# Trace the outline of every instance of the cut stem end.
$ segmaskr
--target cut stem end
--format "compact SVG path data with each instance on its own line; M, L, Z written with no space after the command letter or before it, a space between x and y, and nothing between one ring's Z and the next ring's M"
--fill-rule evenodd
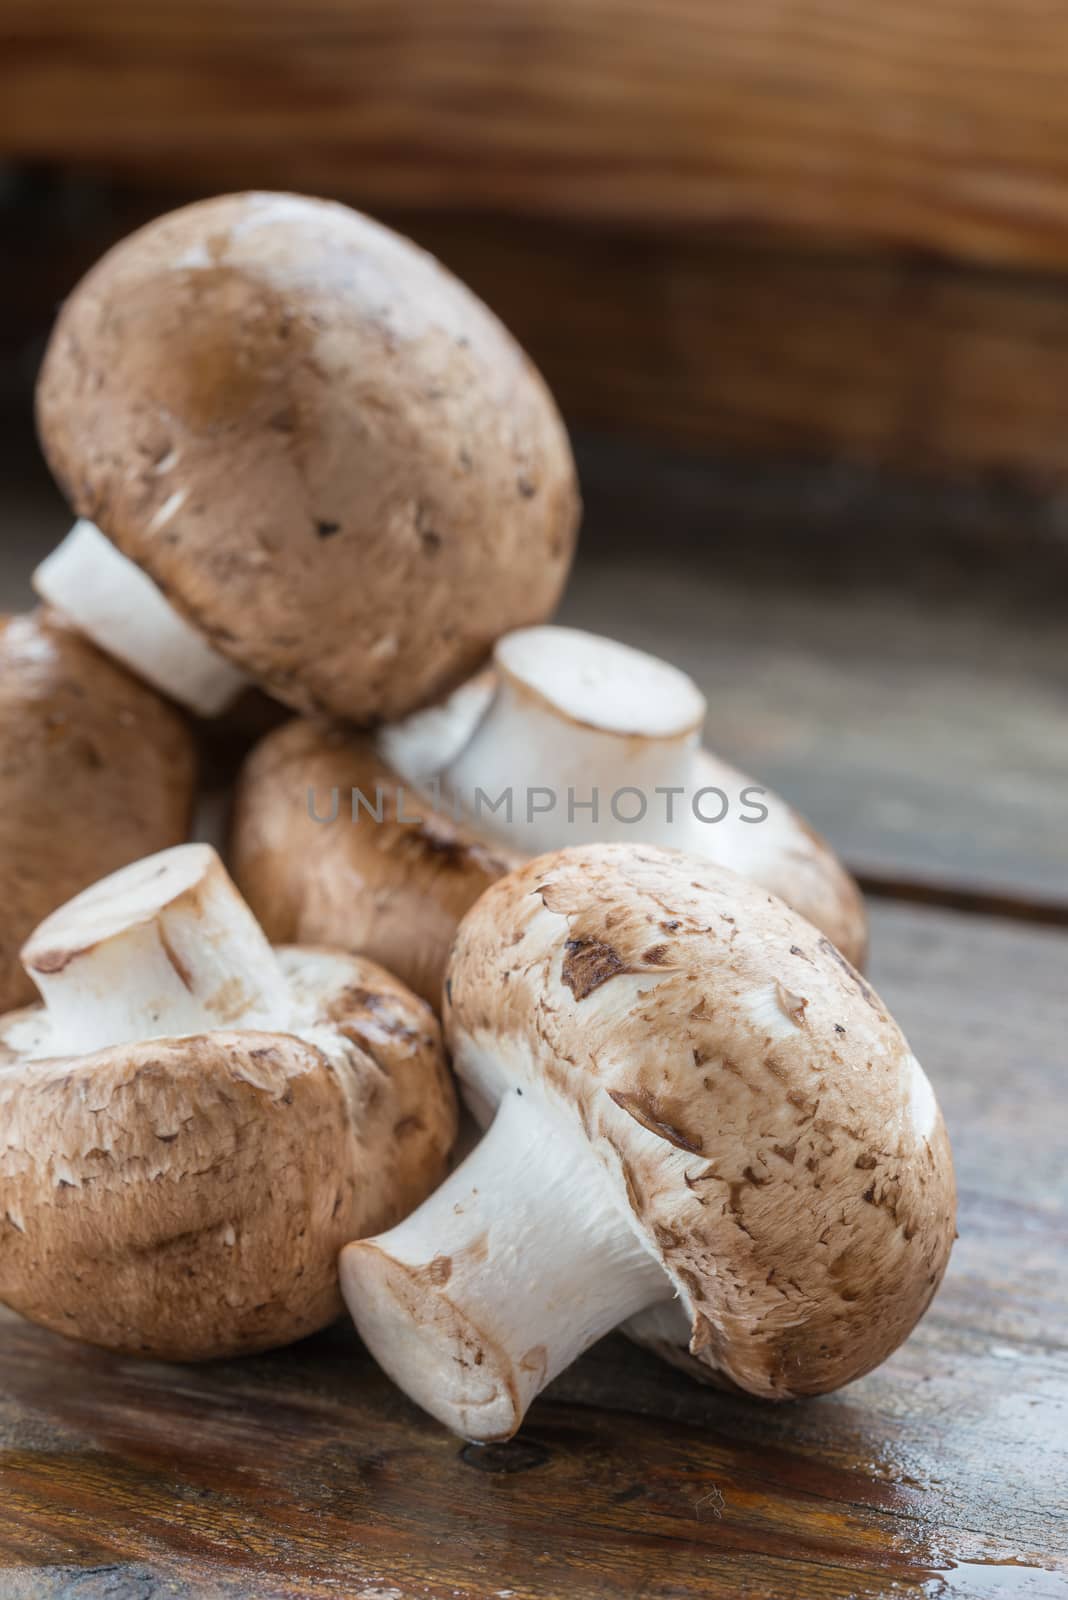
M45 1045L49 1055L85 1054L114 1044L235 1027L275 1030L285 1028L290 1014L288 989L272 948L210 845L184 845L141 860L99 882L45 919L22 949L22 963L45 1001L49 1023Z

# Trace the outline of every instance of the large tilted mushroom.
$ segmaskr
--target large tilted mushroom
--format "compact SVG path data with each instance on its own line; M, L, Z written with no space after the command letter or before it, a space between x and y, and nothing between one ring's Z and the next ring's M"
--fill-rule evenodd
M385 766L368 739L340 728L295 719L260 742L242 769L234 807L231 860L235 881L272 942L323 944L355 951L383 964L437 1009L440 1005L446 957L459 920L488 885L520 862L517 853L491 846L443 811L437 811Z
M425 1204L393 1231L349 1245L342 1254L342 1289L357 1326L378 1361L412 1397L454 1431L476 1441L508 1437L544 1385L600 1336L627 1318L653 1314L661 1339L677 1339L702 1370L756 1395L775 1399L826 1392L875 1367L906 1337L939 1286L954 1235L955 1194L949 1143L931 1086L880 999L825 936L760 888L714 866L653 847L610 844L574 848L534 860L488 889L460 926L447 980L446 1035L468 1102L490 1130L473 1153Z
M37 572L38 591L149 680L207 715L221 709L249 674L289 704L365 722L398 717L448 691L479 666L500 632L550 615L570 566L578 513L575 473L566 434L548 390L520 348L482 303L424 251L343 205L291 195L251 193L220 197L165 215L117 245L84 279L65 304L48 348L38 388L38 423L46 457L80 519L68 540Z
M776 894L818 927L857 965L863 965L867 940L866 914L857 886L826 843L781 798L699 745L707 703L691 679L661 660L606 638L568 628L545 626L516 631L500 639L494 653L495 679L483 675L440 708L381 731L377 740L385 758L407 782L433 783L490 842L528 854L597 840L651 843L687 851L741 873Z
M317 949L272 949L209 846L189 845L150 857L97 884L47 919L24 947L23 959L45 1003L0 1019L0 1300L50 1328L114 1349L177 1359L198 1359L277 1346L324 1326L340 1309L336 1253L346 1238L398 1221L440 1180L455 1130L456 1108L436 1020L428 1007L382 969L358 958Z
M180 714L52 613L41 610L28 615L0 617L0 1013L31 1000L35 992L18 959L19 946L46 914L97 879L146 854L178 843L187 838L196 774L193 739Z

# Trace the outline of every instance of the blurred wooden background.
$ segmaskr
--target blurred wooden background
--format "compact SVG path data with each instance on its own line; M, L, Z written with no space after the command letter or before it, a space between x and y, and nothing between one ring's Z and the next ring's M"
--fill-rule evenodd
M8 208L2 301L25 329L108 239L170 199L241 185L290 186L338 195L386 216L424 241L490 300L542 364L573 422L709 452L850 460L932 478L1050 493L1068 478L1068 103L1063 88L1068 12L1047 0L614 0L193 0L178 5L138 0L4 0L0 5L0 157L17 169L77 169L125 186L115 204L67 234L51 206L41 235Z

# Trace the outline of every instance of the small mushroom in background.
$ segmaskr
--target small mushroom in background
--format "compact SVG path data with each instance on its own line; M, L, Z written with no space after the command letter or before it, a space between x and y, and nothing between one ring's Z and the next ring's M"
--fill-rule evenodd
M193 739L180 713L100 651L56 614L42 609L30 614L0 617L0 902L0 1013L31 1000L35 992L17 957L22 943L47 913L99 878L151 852L180 843L188 837L198 767Z
M289 705L365 723L398 718L443 695L479 667L500 633L551 614L570 569L579 510L575 470L564 426L546 386L521 349L487 308L431 256L400 236L342 205L288 194L245 193L214 198L163 216L120 243L77 286L59 314L38 385L38 425L46 458L81 520L36 575L37 591L145 678L205 716L219 712L251 677Z
M900 1344L926 1309L943 1275L954 1235L955 1195L950 1146L931 1086L880 999L831 943L785 905L728 871L654 847L608 844L569 849L535 860L489 888L459 927L446 985L445 1033L468 1104L489 1131L474 1152L416 1212L389 1233L350 1244L341 1255L342 1290L359 1331L380 1364L413 1399L455 1432L479 1442L511 1436L537 1392L599 1337L630 1317L712 1379L773 1400L827 1392L869 1371Z
M439 1010L448 950L460 919L488 885L521 862L517 853L490 847L471 830L431 808L419 794L408 791L378 757L370 740L344 730L297 719L265 738L243 767L235 799L229 862L237 884L272 943L322 944L354 951L379 962Z
M571 628L544 626L516 631L497 641L493 676L484 673L434 712L423 712L378 734L379 750L404 780L424 786L433 781L489 843L528 854L595 841L643 842L679 849L739 872L778 896L825 933L852 962L862 967L867 947L867 919L860 890L829 847L783 799L699 746L707 702L689 677L661 660L617 642ZM511 809L498 803L503 793L512 795Z
M28 941L22 957L45 1003L0 1019L0 1300L46 1327L113 1349L169 1359L203 1359L278 1346L325 1326L340 1312L337 1251L355 1233L392 1225L418 1204L442 1177L456 1130L456 1105L437 1022L429 1008L374 963L321 949L272 949L209 846L188 845L142 860L94 886L48 918Z

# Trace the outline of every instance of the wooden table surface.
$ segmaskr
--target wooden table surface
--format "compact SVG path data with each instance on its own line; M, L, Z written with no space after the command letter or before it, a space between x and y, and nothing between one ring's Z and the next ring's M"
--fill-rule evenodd
M1068 654L1064 618L1068 549L984 544L943 514L902 501L900 528L882 528L895 506L852 501L848 483L732 482L729 475L592 448L585 455L591 530L564 615L678 658L710 695L709 741L781 787L829 832L874 889L872 974L927 1067L948 1117L960 1183L960 1235L943 1289L915 1335L882 1369L833 1397L776 1408L703 1390L615 1335L589 1354L540 1398L516 1441L483 1449L461 1445L416 1410L374 1368L348 1327L259 1359L194 1368L135 1362L79 1347L0 1312L0 1599L146 1600L150 1597L353 1597L357 1600L526 1600L543 1597L823 1600L881 1596L1068 1597ZM0 496L0 606L23 604L28 566L63 516L36 479L11 470Z

